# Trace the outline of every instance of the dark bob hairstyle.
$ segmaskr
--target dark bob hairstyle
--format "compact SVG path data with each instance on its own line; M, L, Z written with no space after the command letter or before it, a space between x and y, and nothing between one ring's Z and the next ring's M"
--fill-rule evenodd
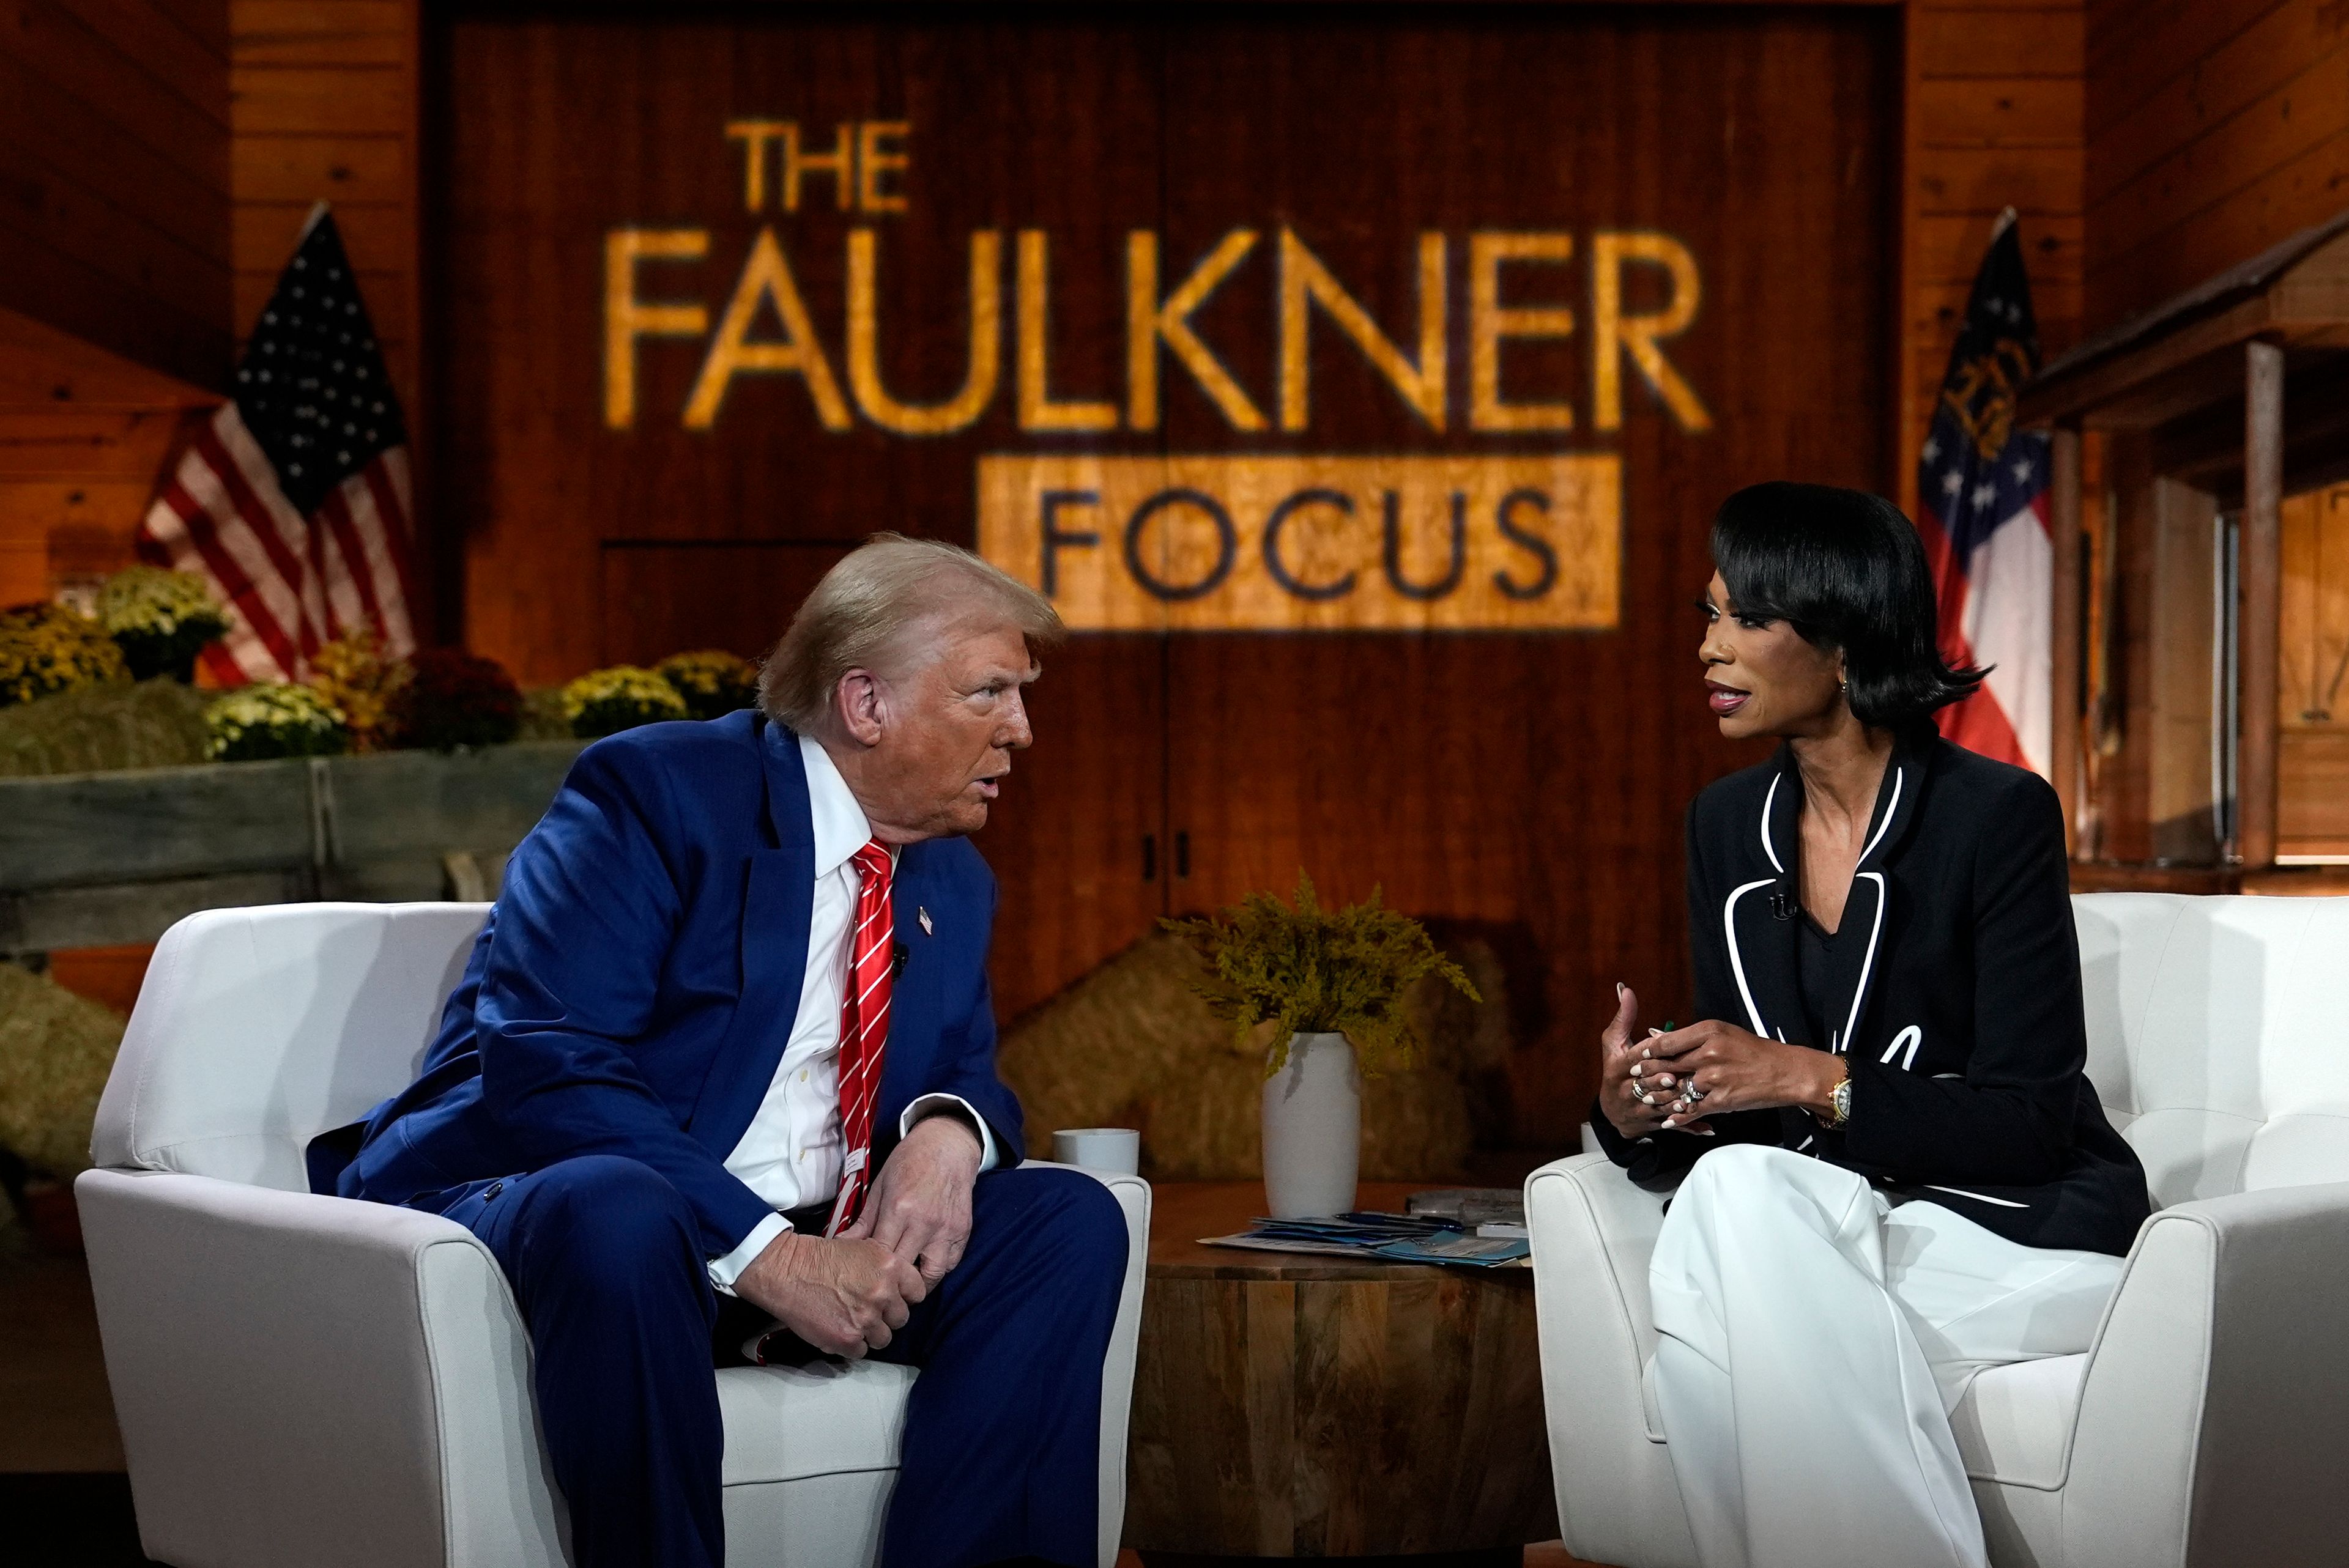
M1723 502L1711 531L1712 555L1739 614L1785 620L1815 647L1844 653L1849 708L1865 725L1898 729L1926 722L1937 709L1972 695L1988 671L1951 665L1939 652L1937 601L1928 561L1915 527L1892 503L1868 492L1826 486L1774 480L1742 489Z

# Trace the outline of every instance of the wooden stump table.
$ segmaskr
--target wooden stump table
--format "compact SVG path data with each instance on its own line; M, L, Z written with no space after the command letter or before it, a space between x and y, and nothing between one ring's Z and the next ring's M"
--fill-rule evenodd
M1437 1268L1198 1246L1196 1238L1240 1232L1265 1203L1260 1182L1157 1185L1132 1422L1126 1541L1154 1568L1251 1558L1413 1556L1430 1568L1439 1561L1516 1565L1525 1544L1554 1539L1558 1532L1542 1408L1531 1271ZM1363 1183L1358 1201L1362 1208L1400 1212L1408 1194L1431 1184Z

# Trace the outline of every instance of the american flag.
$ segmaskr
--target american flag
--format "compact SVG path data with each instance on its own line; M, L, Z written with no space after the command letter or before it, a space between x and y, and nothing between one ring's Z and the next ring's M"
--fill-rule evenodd
M314 211L235 370L235 394L192 439L141 522L137 551L150 562L202 574L229 605L229 631L203 655L207 669L221 684L302 679L321 644L358 629L373 630L388 657L413 651L410 480L404 421L335 222L322 201Z
M1991 675L1974 696L1940 711L1940 729L1950 739L1974 751L2047 773L2051 762L2052 549L2048 509L2051 445L2045 433L2014 428L2016 393L2040 366L2040 349L2013 211L2002 217L1976 276L1919 465L1920 526L1936 576L1943 652L1954 664L1991 665Z

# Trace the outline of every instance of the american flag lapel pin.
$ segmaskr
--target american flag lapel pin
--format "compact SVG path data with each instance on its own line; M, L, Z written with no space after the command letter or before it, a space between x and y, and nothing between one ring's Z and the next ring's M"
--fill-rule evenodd
M917 906L917 920L926 936L935 934L932 918L925 907Z

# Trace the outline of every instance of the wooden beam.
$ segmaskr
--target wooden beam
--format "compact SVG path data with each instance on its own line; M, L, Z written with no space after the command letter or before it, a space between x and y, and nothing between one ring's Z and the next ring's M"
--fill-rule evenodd
M2141 396L2144 388L2182 373L2192 376L2200 362L2271 326L2272 303L2262 294L2149 341L2147 345L2033 380L2020 395L2017 422L2029 425L2087 417L2101 428L2115 427L2114 408ZM2130 425L2153 424L2178 411L2166 407L2153 418L2127 420Z
M179 920L202 910L310 901L317 897L316 874L305 868L295 871L264 871L140 882L0 892L0 953L11 954L86 947L153 942Z
M2075 428L2061 427L2053 433L2050 527L2053 543L2051 590L2051 719L2050 740L2052 780L2064 808L2068 849L2078 853L2082 644L2081 524L2082 482L2080 433Z
M2212 660L2218 645L2218 603L2213 582L2218 502L2209 493L2158 473L2151 475L2144 517L2150 526L2146 604L2147 631L2140 644L2146 680L2144 740L2146 821L2150 859L2171 864L2217 864L2225 855L2213 747L2220 717Z
M2277 696L2282 579L2281 511L2284 443L2284 353L2274 344L2256 340L2245 346L2245 500L2240 534L2239 701L2237 839L2240 863L2249 871L2274 864L2278 816L2278 727Z

